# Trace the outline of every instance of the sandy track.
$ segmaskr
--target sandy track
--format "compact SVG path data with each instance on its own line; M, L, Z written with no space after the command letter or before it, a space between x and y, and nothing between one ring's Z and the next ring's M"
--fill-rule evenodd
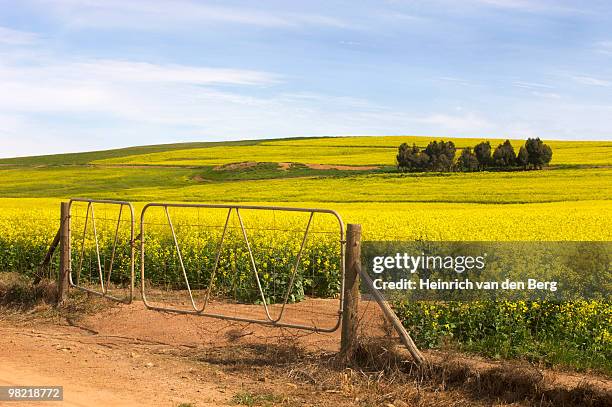
M226 390L226 384L221 384L214 380L216 373L204 366L196 366L183 360L164 355L166 346L152 344L129 338L121 338L97 334L75 327L42 324L34 329L11 326L1 321L0 350L0 385L64 385L64 402L29 403L38 406L46 405L87 406L105 405L122 406L175 406L181 403L196 402L198 406L215 406L227 403L233 393Z
M292 405L319 405L324 406L359 405L350 387L342 388L342 371L335 373L341 380L331 384L332 393L321 390L321 384L311 385L289 377L282 367L275 367L277 346L295 344L317 353L338 351L339 333L318 334L226 321L191 315L181 315L149 311L138 301L130 305L106 305L98 312L82 317L77 321L17 314L5 316L0 312L0 385L63 385L65 402L29 403L35 406L177 406L182 403L191 403L198 407L232 404L232 398L238 393L263 391L292 399ZM563 388L573 388L586 381L597 387L610 390L612 385L608 377L550 370L541 372L548 382ZM490 405L490 400L469 398L460 390L440 393L434 388L418 393L424 399L417 405L446 405L450 399L456 405ZM381 332L380 313L375 304L363 300L360 311L365 330L373 335ZM500 366L500 362L465 355L460 362L476 372L483 372ZM337 300L315 300L303 305L314 305L329 320L337 306ZM460 357L437 352L426 352L432 361ZM257 312L255 306L242 309L242 313ZM289 309L287 317L294 318L298 310Z
M152 311L146 309L139 300L130 305L106 303L102 310L74 321L60 322L35 317L29 322L21 315L3 320L0 313L0 385L64 385L64 403L31 403L36 406L49 405L85 406L100 405L135 406L176 406L182 403L194 403L197 407L229 404L233 396L245 387L255 388L260 387L258 375L227 375L222 366L198 361L200 355L219 349L231 349L232 345L250 346L284 344L296 341L309 350L337 351L339 343L339 331L329 334L324 334L275 328L196 316ZM301 306L311 309L314 305L321 314L321 323L332 326L336 319L338 300L307 300ZM289 306L286 315L287 321L308 323L312 315ZM237 311L235 305L230 308L243 316L261 317L261 307L245 306ZM308 320L297 318L299 314L308 315ZM217 311L218 305L211 303L211 310Z

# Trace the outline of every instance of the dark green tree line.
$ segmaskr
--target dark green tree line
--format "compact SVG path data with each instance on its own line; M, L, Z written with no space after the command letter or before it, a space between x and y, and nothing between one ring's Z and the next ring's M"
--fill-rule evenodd
M489 169L494 170L523 169L540 169L549 164L552 158L552 149L538 138L528 138L524 145L520 147L517 155L510 141L506 140L497 146L493 152L489 141L478 143L474 148L468 147L462 149L460 154L455 162L456 147L452 141L431 141L423 151L414 144L411 148L406 142L400 145L396 158L398 170L406 172L429 171L451 172L456 170L465 172L480 171Z
M456 150L454 143L451 141L446 142L442 140L430 142L425 149L421 151L416 145L410 146L406 143L400 144L396 158L399 171L452 171L454 167L454 161Z

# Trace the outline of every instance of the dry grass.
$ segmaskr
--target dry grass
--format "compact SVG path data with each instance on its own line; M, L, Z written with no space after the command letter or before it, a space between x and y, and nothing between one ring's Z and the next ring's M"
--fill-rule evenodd
M22 309L28 309L43 303L50 304L54 303L57 296L57 286L55 282L45 279L41 280L38 285L33 285L30 279L17 273L0 273L0 305L7 307L12 307Z
M530 365L512 362L494 366L475 366L457 358L441 359L423 366L415 366L389 335L381 338L367 338L361 342L354 359L347 365L336 353L309 352L290 338L273 343L261 344L245 344L238 341L235 345L197 351L197 356L190 351L183 355L201 362L218 366L229 373L257 377L257 385L244 390L239 400L262 400L261 395L268 395L276 401L270 405L292 406L312 403L324 406L350 405L361 406L482 406L486 405L547 406L590 406L595 407L612 405L612 395L609 391L583 382L573 388L551 382L541 371ZM288 381L292 384L277 384Z
M11 314L14 319L30 320L38 318L65 319L70 325L85 316L113 306L114 303L92 295L76 290L70 290L65 302L61 307L57 307L57 282L44 278L37 284L32 283L32 279L21 274L0 272L0 312L6 315Z

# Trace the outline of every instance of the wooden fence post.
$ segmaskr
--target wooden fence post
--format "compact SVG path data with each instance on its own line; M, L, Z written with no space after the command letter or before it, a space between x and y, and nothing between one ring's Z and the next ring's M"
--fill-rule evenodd
M60 219L60 262L58 288L57 304L59 306L63 304L69 285L69 275L71 267L71 254L70 241L71 237L70 222L70 202L61 202Z
M341 342L341 355L347 360L351 360L356 352L358 343L357 337L358 325L358 309L360 294L361 245L361 225L357 224L348 224L346 237L345 271L344 294L344 303L342 319Z

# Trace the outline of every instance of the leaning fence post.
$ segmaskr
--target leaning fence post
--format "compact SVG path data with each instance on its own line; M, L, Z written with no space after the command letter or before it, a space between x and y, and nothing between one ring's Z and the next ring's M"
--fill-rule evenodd
M69 275L71 267L70 235L70 202L61 202L60 215L60 262L58 288L57 302L58 306L63 304L69 284Z
M360 285L361 251L361 225L357 224L348 224L346 238L345 274L344 293L344 302L342 320L341 343L341 353L345 359L351 360L356 352L357 346L358 310L360 291L359 289Z

